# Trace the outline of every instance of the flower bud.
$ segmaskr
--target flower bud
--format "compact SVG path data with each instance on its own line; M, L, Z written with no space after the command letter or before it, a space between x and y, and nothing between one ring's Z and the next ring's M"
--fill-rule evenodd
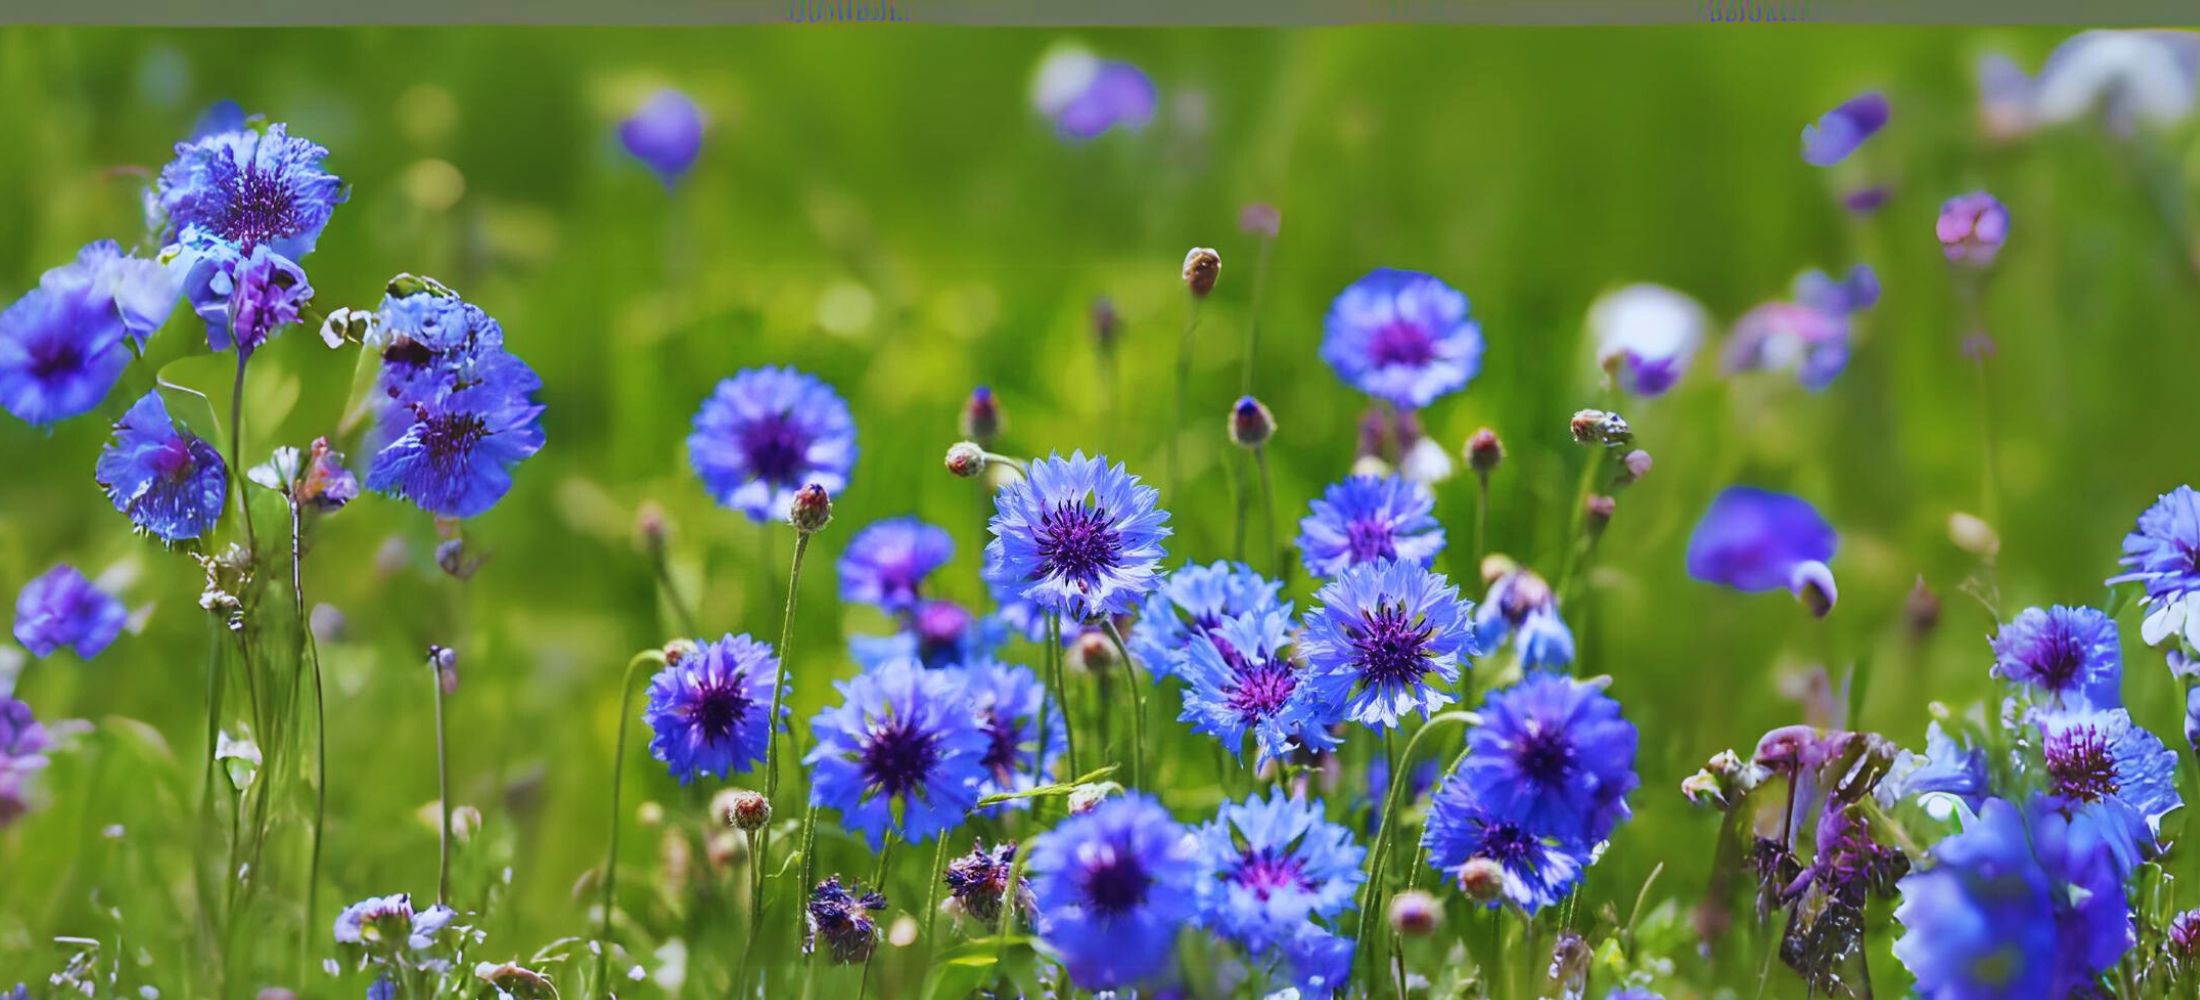
M452 537L439 542L435 551L435 558L438 568L451 577L461 580L470 579L482 564L482 558L469 553L463 537Z
M1504 455L1504 447L1495 431L1487 427L1483 427L1470 436L1463 450L1468 465L1480 476L1485 477L1499 465Z
M1073 788L1067 797L1066 803L1068 811L1071 815L1081 815L1090 812L1103 802L1121 790L1121 786L1113 782L1105 781L1078 785Z
M1001 425L1001 416L998 404L989 387L981 385L974 388L962 412L960 428L964 437L977 443L982 447L990 447L997 438Z
M945 466L953 475L962 478L974 478L982 474L985 470L987 463L985 450L975 442L963 441L951 446L946 453Z
M655 828L663 823L665 816L665 810L660 803L653 801L645 801L636 806L636 819L638 824L647 828Z
M1195 298L1204 298L1211 292L1219 277L1220 261L1219 254L1211 248L1195 247L1188 252L1183 264L1182 277L1187 287Z
M452 838L461 845L470 843L482 826L483 817L479 809L471 805L460 805L453 808L450 820Z
M1479 575L1486 586L1519 569L1518 564L1511 558L1501 553L1492 553L1482 559L1479 565Z
M1502 896L1505 877L1504 869L1499 861L1483 856L1469 858L1462 866L1459 873L1459 883L1463 892L1477 903L1487 905L1496 903Z
M1797 598L1815 617L1824 618L1833 608L1837 599L1837 590L1832 572L1824 563L1816 561L1806 561L1795 566L1791 573L1790 588Z
M1987 522L1973 515L1958 512L1950 515L1948 526L1950 539L1959 548L1979 558L1989 558L1998 553L1999 541L1997 533Z
M1425 891L1410 889L1391 897L1388 913L1389 924L1395 933L1408 937L1424 937L1434 932L1440 920L1441 909L1435 898Z
M1992 263L2006 239L2010 221L2006 207L1988 192L1978 191L1953 197L1943 204L1935 226L1937 236L1949 261L1966 266L1984 267Z
M768 799L762 794L752 790L739 788L722 790L713 798L711 808L713 819L718 825L754 833L769 823L772 810Z
M700 644L694 639L681 638L668 641L662 649L667 666L677 665L700 651Z
M1575 441L1582 444L1616 447L1625 445L1632 442L1632 432L1626 420L1616 413L1594 409L1583 409L1574 414L1570 422L1570 430Z
M446 697L455 694L458 684L458 654L451 648L431 644L428 649L427 659L430 666L436 672L439 686Z
M1085 627L1075 639L1070 655L1073 663L1094 674L1105 673L1119 664L1114 643L1102 629L1095 627Z
M1623 487L1632 485L1646 476L1653 466L1652 456L1646 450L1636 449L1627 453L1622 459L1621 469L1616 478L1615 485Z
M1238 445L1249 448L1259 447L1271 438L1275 429L1275 422L1272 412L1251 395L1241 397L1232 408L1229 423L1230 438Z
M1585 529L1592 538L1600 537L1616 510L1616 499L1607 495L1591 495L1584 500Z
M801 488L795 493L790 508L789 521L799 533L808 534L819 531L829 523L832 515L831 500L825 489L820 484L812 483Z
M1267 239L1274 239L1280 234L1281 211L1272 205L1264 203L1252 203L1244 206L1240 211L1239 224L1241 231Z
M656 557L662 554L668 533L666 512L660 504L653 500L644 502L636 509L635 522L635 536L644 552Z
M713 830L706 835L704 843L706 860L713 868L724 869L745 863L748 857L748 839L729 830Z
M1100 348L1104 351L1112 349L1120 331L1120 317L1111 299L1104 295L1095 299L1091 307L1091 318L1093 334Z

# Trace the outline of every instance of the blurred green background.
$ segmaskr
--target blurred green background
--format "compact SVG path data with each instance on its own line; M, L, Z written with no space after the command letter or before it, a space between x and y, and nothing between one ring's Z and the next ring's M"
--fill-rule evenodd
M142 187L207 103L226 96L323 144L352 192L306 263L322 306L372 305L395 272L434 274L492 314L545 383L547 445L502 504L467 529L491 559L463 588L435 571L431 520L407 505L369 496L326 523L305 568L308 600L342 610L344 637L323 647L330 678L331 817L315 961L336 905L374 893L434 891L434 728L422 650L433 641L459 648L463 683L453 700L452 795L486 816L460 863L469 880L510 882L484 920L493 953L521 954L591 927L575 883L601 862L621 665L674 629L632 528L640 504L669 512L674 571L708 630L776 635L791 535L714 507L688 471L682 438L713 382L747 365L790 363L834 383L856 412L862 458L805 575L792 663L801 722L853 671L844 636L887 629L876 613L837 605L831 561L862 523L911 511L952 529L961 546L942 591L976 603L985 497L938 465L972 385L993 385L1009 418L1001 451L1103 450L1158 482L1184 296L1176 271L1187 246L1218 247L1225 268L1197 335L1185 495L1173 497L1172 562L1228 555L1237 455L1220 431L1237 383L1257 242L1236 224L1246 202L1280 207L1255 386L1282 426L1272 450L1284 527L1351 464L1360 399L1315 357L1329 298L1378 265L1431 271L1468 294L1489 346L1480 378L1424 415L1447 449L1488 424L1509 449L1493 481L1491 544L1555 575L1583 452L1567 438L1566 415L1602 398L1582 330L1589 302L1619 284L1655 280L1695 295L1724 323L1785 290L1798 270L1871 263L1885 287L1842 378L1816 396L1777 376L1723 380L1709 348L1673 394L1623 410L1657 466L1621 499L1584 609L1585 674L1604 673L1642 735L1636 814L1586 880L1582 908L1627 903L1662 862L1654 897L1692 904L1705 882L1717 817L1692 811L1675 789L1711 753L1802 717L1786 690L1804 667L1872 664L1857 723L1916 745L1935 698L1960 708L1988 694L1990 613L1958 590L1980 563L1948 539L1952 512L1987 514L2004 542L1991 576L2003 607L2100 601L2124 531L2155 495L2193 476L2200 285L2146 178L2193 190L2192 128L2127 144L2081 125L1998 146L1981 139L1971 65L1991 48L2032 69L2068 31L1875 28L1440 29L1393 27L1295 32L757 29L202 31L0 29L0 291L12 298L96 237L140 241ZM43 777L38 811L0 833L0 973L32 980L66 959L54 935L112 938L120 920L152 964L134 973L177 996L209 989L180 943L199 914L178 866L195 834L209 632L196 565L132 534L90 478L107 422L151 382L141 365L102 410L47 432L0 420L0 593L63 561L117 576L145 625L93 662L29 662L15 687L44 720L91 720ZM1681 559L1689 528L1713 492L1740 481L1804 494L1842 530L1840 608L1820 623L1783 595L1744 596L1687 580ZM1980 187L2009 204L2014 232L1986 296L2000 489L1982 508L1979 396L1932 223L1942 198ZM1152 74L1162 101L1149 128L1066 145L1029 106L1029 79L1047 47L1070 37ZM254 361L249 455L332 430L354 366L298 327ZM711 118L698 166L670 192L617 146L615 122L661 85L686 89ZM1835 172L1802 163L1797 132L1828 107L1872 87L1894 102L1890 127ZM1188 820L1213 808L1210 752L1181 731L1166 693L1148 707L1164 732L1160 792ZM2177 690L2125 615L2132 710L2159 733L2179 731ZM696 823L715 782L680 790L636 738L626 755L629 803L661 802L671 823ZM1122 408L1109 420L1087 310L1104 293L1123 314ZM1439 564L1474 593L1471 475L1438 487L1452 548ZM625 858L637 894L666 881L658 838L633 825ZM1913 644L1901 608L1919 577L1943 598L1941 627ZM1733 984L1733 969L1678 951L1673 995ZM1836 196L1865 181L1893 188L1876 215L1851 216ZM917 909L922 873L905 863L895 909ZM834 841L826 860L868 871L858 843ZM155 344L198 337L180 312ZM1873 971L1900 978L1880 940ZM913 991L906 964L881 981Z

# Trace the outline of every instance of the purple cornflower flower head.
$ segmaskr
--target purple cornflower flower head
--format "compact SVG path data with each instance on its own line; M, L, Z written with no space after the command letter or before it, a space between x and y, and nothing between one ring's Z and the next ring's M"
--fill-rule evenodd
M2041 749L2049 791L2070 801L2107 804L2107 816L2123 821L2130 834L2128 856L2153 855L2162 818L2183 805L2176 784L2177 755L2157 737L2134 722L2124 709L2051 711L2037 714Z
M1653 284L1633 284L1605 294L1592 305L1588 318L1600 366L1613 373L1624 392L1651 398L1669 390L1687 369L1707 335L1710 321L1707 311L1691 297L1667 287Z
M1991 140L2003 142L2023 137L2035 129L2033 79L2008 56L1996 52L1982 54L1975 66L1975 77L1980 95L1979 121L1982 132Z
M128 613L120 600L99 589L74 567L62 563L26 585L17 598L14 635L33 656L46 657L64 645L72 647L79 658L88 660L97 656L117 637Z
M196 307L200 316L206 320L209 349L219 352L229 349L233 343L247 357L284 327L299 322L302 311L315 294L303 269L289 258L277 254L265 243L255 246L218 279L211 300Z
M2091 30L2074 35L2052 51L2037 77L2034 102L2037 118L2046 123L2067 122L2098 113L2114 133L2128 136L2140 122L2154 126L2171 126L2191 115L2195 105L2196 81L2200 81L2200 35L2189 31L2149 30Z
M1301 997L1330 997L1348 988L1355 949L1353 940L1312 923L1302 925L1282 945L1293 984Z
M1456 880L1471 860L1495 862L1500 873L1497 890L1483 905L1493 910L1507 900L1531 914L1564 898L1573 888L1590 859L1591 845L1557 831L1537 831L1523 824L1518 818L1495 811L1481 795L1478 784L1461 770L1445 778L1431 804L1421 840L1431 867Z
M1004 899L1010 898L1009 881L1013 872L1017 845L1013 842L1000 843L989 849L980 841L974 841L971 852L949 863L942 876L945 885L966 914L983 925L994 925L999 918ZM1028 878L1018 876L1014 896L1016 910L1027 917L1033 910L1033 895Z
M838 561L840 599L845 602L871 605L892 613L911 608L919 602L921 584L929 574L953 558L954 541L946 531L912 516L877 521L858 532Z
M1929 723L1924 754L1900 750L1885 775L1873 790L1882 805L1888 808L1905 799L1934 794L1952 795L1974 810L1988 793L1988 772L1984 751L1947 735L1938 721Z
M342 508L358 496L359 488L358 479L343 465L343 455L333 450L325 437L317 437L310 446L305 465L293 488L293 496L302 504L326 512L333 512Z
M1306 617L1301 652L1310 664L1303 682L1313 687L1321 704L1342 706L1343 717L1379 729L1397 726L1404 715L1417 710L1423 717L1455 699L1446 689L1458 681L1463 658L1480 653L1469 618L1473 608L1444 577L1412 563L1386 562L1351 566L1317 593L1321 606Z
M1902 878L1895 916L1905 930L1892 949L1914 977L1923 1000L2078 996L2130 949L2130 912L2118 863L2106 844L2100 819L2084 810L2066 814L2039 800L2023 810L2002 799L1988 799L1972 823L1933 846L1931 865Z
M2008 210L1992 195L1982 190L1951 197L1943 204L1935 225L1935 232L1947 259L1953 263L1982 267L1992 263L2006 240L2010 222Z
M1187 564L1168 574L1145 601L1128 636L1127 647L1142 666L1158 678L1180 673L1198 641L1211 635L1225 621L1243 614L1263 612L1279 606L1280 585L1242 564L1218 561L1207 565Z
M1345 383L1405 410L1418 410L1444 395L1464 388L1478 373L1485 344L1478 324L1470 318L1468 298L1437 278L1418 272L1384 268L1375 270L1347 287L1333 302L1325 318L1321 356Z
M1030 667L1006 665L987 658L956 671L964 696L969 702L984 742L980 763L984 774L977 791L984 795L1024 791L1053 778L1068 740L1064 714L1059 704L1049 704L1049 694ZM1047 725L1043 735L1040 728L1042 717Z
M618 126L618 137L626 151L649 167L666 187L672 187L691 167L700 150L705 124L702 113L693 100L679 90L667 88L656 92Z
M1796 302L1829 315L1845 317L1870 308L1876 304L1881 290L1875 271L1869 265L1858 264L1851 267L1847 273L1838 279L1814 269L1803 272L1795 280L1792 290Z
M1839 541L1835 532L1810 503L1797 497L1748 486L1732 486L1719 493L1695 527L1687 553L1687 569L1691 578L1752 593L1793 587L1809 582L1816 572L1802 569L1808 565L1829 563Z
M977 663L992 655L1007 640L1009 625L997 615L975 616L956 602L942 599L923 600L901 614L903 627L889 636L855 636L850 639L851 655L866 671L896 659L916 658L928 669L941 669Z
M144 395L114 427L114 439L102 450L95 468L96 479L117 510L127 514L137 528L169 543L196 538L212 531L223 510L228 484L227 467L213 445L173 424L157 389Z
M1846 368L1853 315L1875 304L1880 290L1875 273L1866 265L1857 265L1838 281L1819 271L1808 271L1796 278L1791 301L1766 302L1738 319L1722 352L1722 368L1727 374L1765 370L1793 370L1800 384L1813 392L1824 389Z
M378 383L382 396L376 434L383 443L369 464L366 487L406 499L439 516L465 518L487 512L512 488L512 468L543 447L542 406L533 399L542 382L528 365L504 349L502 328L493 318L432 280L402 276L393 282L378 314L375 344L381 347L383 364Z
M1062 961L1076 986L1090 990L1118 989L1149 978L1168 965L1177 932L1197 914L1199 882L1206 874L1197 839L1152 798L1133 793L1105 800L1087 812L1072 816L1032 841L1028 865L1037 899L1042 944Z
M836 964L853 964L867 961L876 949L881 934L871 912L884 910L888 904L885 896L878 891L863 892L860 884L844 888L838 875L834 875L819 883L813 891L806 907L803 953L814 953L818 939L824 939L829 959Z
M1233 754L1242 755L1245 735L1252 734L1257 762L1284 759L1296 750L1326 750L1339 743L1327 728L1342 719L1337 702L1329 701L1287 649L1294 644L1288 604L1229 617L1199 637L1185 640L1189 654L1179 667L1185 686L1180 720L1189 723L1194 731L1214 736Z
M984 763L990 745L958 677L926 670L914 660L899 660L835 684L844 697L841 705L821 710L811 722L816 744L803 760L812 774L811 803L840 811L844 826L863 832L874 850L881 849L890 830L906 843L922 843L957 826L971 810L988 775Z
M1321 497L1311 503L1309 515L1301 519L1298 546L1309 574L1317 578L1333 578L1352 566L1396 560L1427 568L1445 545L1445 534L1433 515L1435 498L1429 486L1397 476L1356 475L1328 486Z
M1854 214L1863 215L1874 212L1883 207L1892 196L1892 191L1887 185L1869 185L1846 192L1841 198L1842 206Z
M1586 844L1600 843L1631 814L1625 797L1639 784L1634 765L1638 735L1635 727L1622 716L1620 705L1603 692L1604 683L1534 672L1515 685L1489 694L1481 711L1482 721L1468 735L1469 754L1456 776L1474 787L1476 800L1497 815L1518 820L1527 831Z
M2174 958L2181 962L2189 963L2200 956L2200 909L2183 911L2172 918L2167 929L2167 937Z
M1044 610L1077 620L1134 611L1140 598L1153 588L1168 529L1168 512L1157 509L1158 490L1144 485L1121 465L1107 466L1104 455L1087 459L1080 450L1065 460L1058 453L1029 463L1029 479L1004 485L996 494L996 511L988 525L994 537L987 547L984 574L988 582L1012 589Z
M1118 126L1130 131L1141 130L1151 119L1156 109L1158 94L1149 76L1128 62L1102 60L1087 51L1065 47L1050 54L1041 64L1032 92L1033 106L1053 122L1058 133L1066 139L1081 141L1093 139Z
M200 137L176 146L176 158L162 169L155 191L166 220L164 242L171 246L191 243L188 233L195 229L228 245L240 257L263 243L293 261L310 253L336 207L347 195L342 181L321 168L328 151L312 142L289 135L285 124L275 123L262 132L245 129Z
M2108 579L2108 584L2139 581L2146 592L2140 604L2150 610L2142 623L2142 638L2149 646L2159 646L2173 637L2182 637L2187 645L2200 646L2200 574L2200 495L2187 485L2164 494L2138 518L2135 530L2125 536L2120 564L2130 571Z
M2059 706L2111 708L2121 706L2120 686L2122 666L2116 622L2095 608L2056 605L2048 609L2028 608L1999 630L1991 642L1995 657L1992 675L2032 687Z
M693 470L715 500L761 523L787 518L795 490L814 482L836 497L845 491L857 456L855 426L846 404L832 387L810 375L785 366L744 370L720 382L695 416L688 444Z
M1195 831L1204 865L1213 874L1199 884L1201 925L1261 955L1283 944L1313 918L1330 919L1353 907L1366 853L1346 827L1325 820L1321 802L1287 795L1279 784L1264 799L1256 793L1240 802L1225 801L1214 818Z
M23 787L30 776L47 765L46 751L52 744L44 727L36 720L27 704L11 697L0 697L0 828L4 828L29 810Z
M370 954L391 955L410 942L415 914L408 894L400 893L382 897L371 897L348 906L335 918L332 934L337 944L351 946Z
M1522 667L1560 667L1572 663L1575 651L1573 635L1560 613L1555 593L1541 576L1526 568L1512 568L1493 580L1482 603L1476 607L1473 622L1478 644L1486 652L1492 652L1509 637L1513 637Z
M44 425L85 413L100 404L132 357L126 342L142 343L166 318L178 294L175 272L153 261L124 256L116 243L100 240L83 248L74 262L45 272L38 288L30 290L0 315L0 406L32 425Z
M648 702L642 717L652 730L651 755L668 765L671 773L686 785L705 772L723 778L731 771L746 772L765 759L772 723L768 718L775 684L780 683L781 665L772 647L744 635L727 635L714 643L700 643L693 652L664 667L651 681Z
M1829 111L1802 131L1802 156L1806 163L1819 167L1828 167L1841 162L1881 129L1889 119L1890 108L1885 96L1875 91L1860 94Z

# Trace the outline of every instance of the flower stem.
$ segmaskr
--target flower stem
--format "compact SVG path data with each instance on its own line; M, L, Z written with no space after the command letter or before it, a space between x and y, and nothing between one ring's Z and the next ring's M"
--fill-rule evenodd
M1389 761L1389 785L1379 819L1374 850L1370 851L1356 946L1364 951L1374 930L1378 911L1382 909L1382 880L1388 867L1387 854L1394 833L1401 792L1408 784L1406 773L1422 740L1439 727L1452 721L1471 726L1477 718L1472 712L1452 711L1438 714L1428 719L1407 743L1402 754L1392 754L1393 729L1383 731L1385 754ZM1374 958L1369 968L1368 989L1373 994L1377 971L1381 965L1379 951L1369 952Z
M934 933L936 918L939 907L938 892L944 881L943 874L947 861L947 832L938 835L933 862L926 875L927 891L923 930L926 952L924 972L928 974L937 951ZM1011 893L1004 891L1004 905L1012 905Z
M1489 504L1489 488L1488 473L1477 470L1477 502L1475 516L1475 552L1478 570L1480 561L1487 555L1487 516Z
M702 642L705 638L698 627L696 617L683 596L671 572L668 560L662 546L655 546L652 552L652 563L661 588L685 636Z
M1264 445L1255 445L1252 450L1257 469L1264 513L1264 552L1279 564L1272 572L1280 576L1282 569L1280 565L1284 558L1276 533L1275 499L1271 473Z
M1247 331L1244 348L1242 388L1242 395L1253 395L1255 359L1258 339L1258 319L1270 260L1275 240L1263 237L1258 255L1247 314Z
M1065 675L1060 612L1049 612L1047 616L1046 640L1047 646L1047 664L1051 680L1055 688L1057 699L1061 702L1065 726L1065 740L1069 775L1076 776L1084 774L1079 765L1075 736L1076 717L1069 700Z
M1133 787L1143 787L1143 760L1145 745L1142 685L1137 673L1136 662L1128 650L1119 627L1111 616L1103 616L1108 633L1125 668L1127 685L1131 693L1133 730L1131 781Z
M1179 339L1176 363L1176 384L1174 416L1167 430L1167 463L1170 487L1167 499L1172 505L1181 499L1181 482L1180 440L1187 406L1188 385L1191 367L1192 338L1200 319L1202 299L1194 295L1185 329Z
M429 664L435 693L435 718L437 730L437 757L440 819L439 828L439 865L438 902L446 906L450 905L450 856L451 806L449 794L448 737L445 684L441 666L431 657Z
M890 828L885 835L877 858L875 870L869 887L872 891L885 894L886 890L884 882L893 848L897 839ZM859 991L857 1000L864 1000L868 993L869 975L878 950L877 944L875 943L865 958L859 982ZM944 842L944 832L941 836Z
M797 529L778 649L779 675L775 681L768 723L766 774L766 800L776 807L778 786L781 720L785 690L790 686L791 640L801 573L811 533ZM804 864L806 873L815 814L813 809L805 813L803 836ZM760 845L754 863L761 866L768 859L771 837L770 824L761 829ZM751 900L751 927L761 927L763 896L760 891Z
M292 587L295 623L306 663L310 666L314 697L315 751L315 808L311 836L305 931L308 935L315 924L318 894L318 877L322 854L326 809L326 718L321 665L318 655L317 638L313 635L303 593L302 576L302 536L301 513L297 499L290 499Z
M635 679L646 666L660 667L666 662L662 650L650 649L637 653L630 660L621 680L619 718L613 759L608 844L605 862L595 976L596 990L603 995L609 995L607 974L610 949L611 922L615 901L621 819L621 801L624 749L631 720L631 697Z

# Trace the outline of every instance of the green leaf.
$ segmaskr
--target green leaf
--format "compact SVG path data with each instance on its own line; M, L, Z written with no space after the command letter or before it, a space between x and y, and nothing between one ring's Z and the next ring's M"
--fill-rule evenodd
M1111 764L1092 771L1072 782L1043 785L1016 792L998 793L982 797L976 804L981 807L1022 799L1034 799L1066 796L1080 786L1094 783L1114 773L1120 766Z

